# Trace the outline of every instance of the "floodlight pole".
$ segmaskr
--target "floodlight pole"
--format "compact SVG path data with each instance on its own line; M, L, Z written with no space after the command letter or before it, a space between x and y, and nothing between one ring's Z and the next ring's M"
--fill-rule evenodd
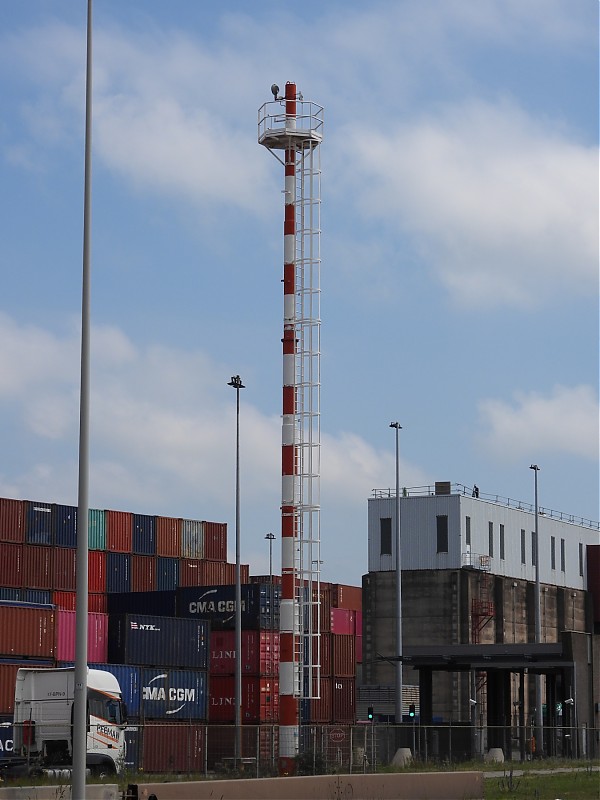
M529 466L534 472L535 544L534 552L535 560L535 644L541 644L541 605L539 527L538 490L538 472L540 468L536 463ZM542 678L538 672L535 676L535 694L536 708L535 712L536 728L536 756L543 756L544 742L542 696Z
M236 653L235 670L235 769L239 767L238 763L242 756L241 739L241 717L242 695L241 663L242 659L241 612L241 582L240 559L240 415L240 390L245 388L239 375L233 376L228 384L236 390L236 450L235 527L235 545L236 557L235 580L235 649Z
M402 663L402 609L401 586L401 562L400 539L400 494L399 471L399 432L403 427L397 422L391 422L390 427L395 429L396 461L396 484L395 507L395 547L396 595L396 654L397 658L396 665L395 718L396 725L402 725L402 700L403 686Z
M272 532L268 532L264 538L269 541L269 584L271 585L273 582L272 553L273 542L276 538ZM271 600L272 603L272 597Z
M79 454L77 532L76 571L76 646L75 651L71 794L72 800L85 800L87 749L87 656L88 608L88 520L89 498L89 428L90 364L90 312L91 302L90 279L91 265L91 156L92 114L92 0L87 1L87 40L86 75L84 186L82 299Z

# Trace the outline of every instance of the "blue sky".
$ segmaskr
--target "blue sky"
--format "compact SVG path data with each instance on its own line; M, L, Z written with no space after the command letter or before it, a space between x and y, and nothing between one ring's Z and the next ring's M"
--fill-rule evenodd
M282 168L257 142L257 109L271 98L270 85L295 81L305 97L325 107L325 135L322 147L321 530L324 580L358 584L366 568L367 500L373 489L395 486L394 419L401 422L401 485L418 486L441 480L479 485L482 492L533 501L532 461L539 463L540 504L550 508L598 520L598 4L589 0L400 0L393 2L274 3L95 0L94 9L91 506L228 522L233 559L235 395L226 381L239 372L247 387L241 395L241 558L256 574L268 571L267 531L279 532L282 290ZM0 260L2 275L0 298L0 496L76 504L82 227L86 2L69 0L4 0L0 5Z

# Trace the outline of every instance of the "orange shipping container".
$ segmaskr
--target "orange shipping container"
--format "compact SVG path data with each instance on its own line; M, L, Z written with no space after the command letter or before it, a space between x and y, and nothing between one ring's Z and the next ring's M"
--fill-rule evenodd
M55 651L55 617L54 610L48 607L20 606L0 603L0 652L5 657L20 658L24 657L39 658L53 658Z
M341 635L331 634L332 661L333 677L354 677L356 674L356 660L355 639L354 635Z
M18 543L23 543L25 536L24 513L24 506L23 501L0 498L0 541L6 541Z
M173 518L156 516L156 555L162 556L179 557L181 554L182 518Z
M227 561L227 527L226 523L204 522L204 558L216 561Z
M106 541L106 550L115 552L132 553L132 543L133 527L132 514L129 512L125 512L106 510L105 515Z
M333 608L347 609L352 610L362 610L362 588L354 586L339 584L331 584L331 604Z

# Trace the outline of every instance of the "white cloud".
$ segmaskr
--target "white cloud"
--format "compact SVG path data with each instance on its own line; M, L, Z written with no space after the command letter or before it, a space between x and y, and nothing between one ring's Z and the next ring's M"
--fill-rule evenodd
M538 453L555 453L576 456L597 461L599 449L599 410L597 393L589 386L581 385L574 387L556 386L547 397L538 393L516 393L514 404L492 399L485 400L479 404L480 422L485 431L481 438L484 446L500 456L511 459Z
M562 292L587 293L597 287L598 242L597 149L576 144L534 120L510 102L492 105L478 101L446 109L436 117L398 126L391 133L365 129L349 131L349 147L355 155L361 191L356 193L362 212L372 218L377 216L410 236L458 302L473 305L507 304L528 307Z

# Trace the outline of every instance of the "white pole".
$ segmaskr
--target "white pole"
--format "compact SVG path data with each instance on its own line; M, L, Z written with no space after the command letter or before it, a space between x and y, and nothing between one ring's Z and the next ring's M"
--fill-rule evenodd
M399 432L403 427L397 422L391 422L390 427L395 428L396 460L396 487L395 510L395 552L396 590L396 666L395 719L396 725L400 725L402 721L402 701L403 685L402 662L402 609L401 586L401 559L400 536L400 493L399 470Z

